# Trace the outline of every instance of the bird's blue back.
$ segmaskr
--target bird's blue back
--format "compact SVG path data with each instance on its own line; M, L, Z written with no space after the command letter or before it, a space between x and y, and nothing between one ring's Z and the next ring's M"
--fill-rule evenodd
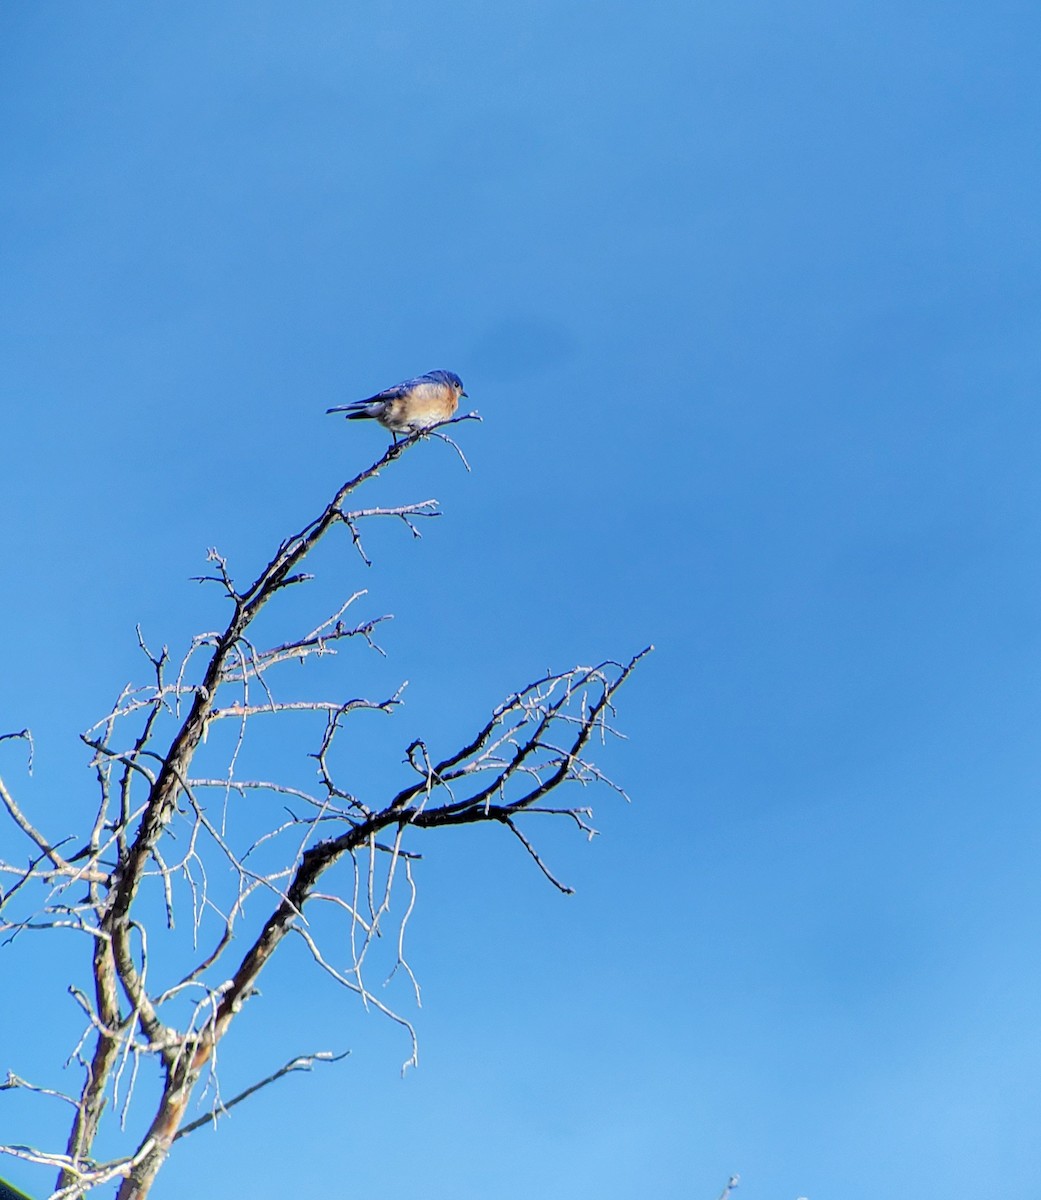
M408 394L416 387L426 383L448 384L461 390L463 385L460 377L453 372L439 369L435 369L420 376L405 380L361 401L355 402L359 405L367 404L372 402L389 400Z

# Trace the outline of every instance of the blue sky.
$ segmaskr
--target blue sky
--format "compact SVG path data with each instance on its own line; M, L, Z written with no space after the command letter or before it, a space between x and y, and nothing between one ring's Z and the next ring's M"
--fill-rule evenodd
M5 445L0 730L34 728L37 770L25 781L17 748L0 746L0 771L56 833L81 826L94 795L78 735L142 669L133 628L175 648L218 621L218 599L188 582L215 543L245 576L385 441L378 427L333 424L323 410L434 366L459 371L485 423L460 429L472 474L442 445L420 446L377 490L394 501L438 496L447 514L415 545L395 530L372 536L373 569L329 550L317 601L368 586L373 612L393 612L385 663L343 662L343 681L410 682L407 707L385 732L387 789L400 780L399 752L418 733L452 746L508 691L545 669L658 647L620 699L627 742L604 752L633 805L601 795L595 843L546 834L547 854L577 895L559 897L513 844L478 832L426 848L411 958L424 985L420 1069L400 1080L401 1034L299 967L274 973L225 1058L244 1081L309 1048L352 1049L346 1064L284 1082L177 1148L153 1194L324 1192L362 1197L716 1197L730 1172L742 1173L741 1200L1037 1193L1041 1062L1039 471L1039 9L1026 3L387 3L296 3L0 5L0 331ZM57 1081L56 1030L74 1017L53 945L26 940L7 953L2 1069ZM4 1140L43 1139L51 1117L2 1095ZM5 1174L36 1192L41 1177L10 1164Z

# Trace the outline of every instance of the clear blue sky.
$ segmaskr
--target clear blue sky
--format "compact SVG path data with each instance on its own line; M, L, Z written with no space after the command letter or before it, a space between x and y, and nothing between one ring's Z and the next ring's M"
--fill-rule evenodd
M1041 1182L1041 625L1039 9L1036 4L548 0L67 5L43 1L0 5L0 283L4 449L0 730L34 727L38 768L24 781L18 747L0 747L0 769L55 835L82 826L94 794L77 735L141 669L133 627L175 648L219 621L219 600L187 582L216 543L244 576L385 440L378 427L337 424L323 410L434 366L459 371L485 424L461 429L472 475L442 445L421 446L381 488L399 500L438 496L448 513L419 544L380 536L371 572L344 553L326 558L328 593L369 586L373 612L394 611L381 679L410 679L409 703L388 735L387 788L400 781L399 751L418 733L451 745L505 692L550 666L659 647L622 698L619 722L631 739L605 760L634 803L600 796L598 841L550 837L547 853L578 894L561 898L505 837L465 836L426 847L411 957L424 985L420 1069L400 1080L401 1035L317 978L275 973L224 1053L236 1081L309 1049L353 1049L346 1064L284 1082L177 1148L153 1195L342 1195L363 1198L714 1200L730 1172L742 1172L740 1200L1037 1195ZM71 1011L53 944L25 940L5 958L0 1068L54 1083ZM2 1140L42 1138L51 1118L2 1094ZM0 1164L17 1183L38 1191L41 1175Z

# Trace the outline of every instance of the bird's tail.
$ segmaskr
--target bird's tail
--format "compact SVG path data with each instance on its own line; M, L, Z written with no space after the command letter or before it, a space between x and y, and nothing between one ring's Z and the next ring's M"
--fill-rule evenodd
M368 401L362 401L353 403L348 405L332 407L326 410L327 414L345 413L348 419L360 419L373 418L376 414L370 411L370 406Z

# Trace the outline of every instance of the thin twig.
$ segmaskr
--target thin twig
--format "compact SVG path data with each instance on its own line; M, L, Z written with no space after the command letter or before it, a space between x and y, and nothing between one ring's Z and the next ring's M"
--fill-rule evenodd
M337 1054L327 1051L323 1051L293 1058L277 1071L247 1088L232 1099L215 1107L205 1116L197 1119L180 1128L174 1137L175 1141L207 1125L215 1125L218 1119L244 1100L258 1091L294 1071L311 1070L316 1062L324 1062L333 1063L341 1061L350 1055L350 1050Z

